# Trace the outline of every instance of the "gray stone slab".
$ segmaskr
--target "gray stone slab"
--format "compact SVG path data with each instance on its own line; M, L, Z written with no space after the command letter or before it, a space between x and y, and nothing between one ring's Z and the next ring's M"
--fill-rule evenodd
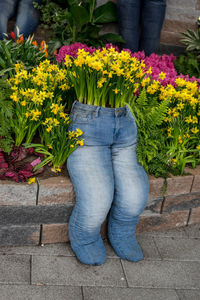
M124 268L129 287L134 287L157 288L161 288L196 289L200 289L200 263L195 261L195 262L190 261L190 262L183 261L179 262L175 261L152 261L144 260L136 263L132 263L127 261L122 261Z
M42 223L47 224L60 223L64 223L68 222L69 217L71 213L73 206L72 204L61 204L63 205L35 206L0 206L0 225L21 225L26 224L24 225L33 224L40 224Z
M166 230L160 231L162 230L156 231L152 231L141 233L138 234L138 238L139 236L148 237L148 236L155 237L172 237L179 238L188 237L187 233L185 232L185 228L186 226L182 227L181 227L173 229Z
M176 291L178 295L180 300L199 300L200 298L200 290L176 290Z
M3 285L1 286L0 287L0 300L54 300L69 300L73 299L77 300L82 299L81 287L76 287L54 286L35 286L13 285Z
M113 288L105 287L107 288L99 287L83 287L83 291L84 299L89 300L118 300L116 299L125 300L175 300L179 300L178 296L174 290L164 289L152 289L130 288Z
M186 234L189 238L200 238L200 224L195 224L193 225L185 226L185 230Z
M122 287L127 286L122 267L119 259L107 259L106 263L101 266L89 266L82 264L74 257L60 257L38 256L32 256L32 283L35 284L62 285L89 286L117 286Z
M7 181L0 181L0 205L4 205L8 206L9 205L26 205L24 206L31 205L36 205L37 185L38 184L32 184L30 185L26 183L15 183L5 180Z
M143 236L139 235L141 236L137 236L137 239L140 245L144 255L145 259L148 259L161 260L161 257L159 253L155 243L153 237Z
M0 246L9 246L20 245L37 245L39 244L40 232L40 225L33 225L25 226L27 225L20 226L16 225L12 225L10 226L1 226L0 229Z
M70 246L69 243L59 243L57 244L46 244L43 246L31 246L15 247L17 246L10 247L12 246L6 247L0 247L0 254L8 254L6 255L19 254L37 255L44 256L42 255L57 256L74 256L73 251L72 251Z
M30 256L28 255L0 255L0 283L4 283L29 284L30 282Z
M196 261L200 261L200 239L192 239L184 238L180 239L172 238L157 238L159 237L155 238L154 239L162 258L168 260L177 260Z

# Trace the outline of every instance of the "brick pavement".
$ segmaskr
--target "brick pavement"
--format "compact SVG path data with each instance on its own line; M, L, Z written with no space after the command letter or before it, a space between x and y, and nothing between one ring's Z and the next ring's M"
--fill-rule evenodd
M200 300L200 225L193 225L166 231L162 231L137 234L138 239L144 252L145 260L136 263L120 260L115 254L106 241L107 255L107 260L105 264L101 266L85 266L77 261L68 243L50 244L42 246L28 246L18 247L8 246L0 247L0 300L8 300L12 299L19 300L69 300L112 300L116 299L125 300Z

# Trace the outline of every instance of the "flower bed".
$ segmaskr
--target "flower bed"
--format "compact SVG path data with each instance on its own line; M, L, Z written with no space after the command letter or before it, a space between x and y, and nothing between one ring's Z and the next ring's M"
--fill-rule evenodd
M0 181L1 188L0 203L0 232L2 243L7 244L35 244L53 242L59 242L67 240L67 224L75 199L73 188L69 178L58 176L46 179L38 177L34 183L34 177L47 164L51 164L52 170L59 172L70 153L78 147L83 145L84 133L80 130L73 132L67 131L70 124L69 112L71 105L76 98L81 102L104 106L108 104L112 107L126 104L133 114L138 126L138 159L149 175L150 181L150 192L149 201L138 225L138 232L171 228L199 222L200 176L199 168L200 158L200 132L199 128L200 114L199 79L182 76L178 76L173 66L174 56L164 55L160 57L154 54L146 59L143 53L131 53L127 50L122 51L111 45L107 45L103 48L95 49L79 43L61 48L57 56L58 64L45 60L46 48L36 49L37 45L33 45L28 41L31 51L39 51L38 65L33 68L20 62L14 63L11 74L4 72L4 77L9 75L9 82L3 81L0 92L0 137L0 178L5 180ZM31 178L32 185L11 183L4 179L8 178L21 182L26 181ZM30 161L22 161L28 154L33 156ZM122 84L127 89L121 89ZM188 170L191 175L187 175ZM173 176L178 174L183 176ZM167 178L172 173L171 177Z

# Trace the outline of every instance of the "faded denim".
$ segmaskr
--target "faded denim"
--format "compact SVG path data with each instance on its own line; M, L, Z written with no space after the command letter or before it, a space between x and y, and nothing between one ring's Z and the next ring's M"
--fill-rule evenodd
M21 35L22 33L25 38L26 38L33 33L39 23L39 21L40 15L38 10L33 7L33 2L41 3L41 0L0 0L0 39L6 38L5 37L3 33L7 33L7 28L9 19L13 17L16 11L16 21L14 31L16 35L16 25L19 29Z
M147 56L155 52L157 48L159 43L160 35L165 15L166 9L166 0L117 0L117 6L118 20L120 33L126 42L124 47L129 49L133 52L142 51L143 49Z
M75 189L76 197L76 203L69 221L69 235L72 248L80 261L86 264L99 265L105 262L106 256L105 248L100 235L100 228L109 212L108 225L108 236L111 244L115 251L121 258L136 261L143 259L142 251L135 237L135 231L140 215L146 206L149 189L148 177L142 166L138 162L136 154L137 136L137 128L135 120L127 106L120 108L106 108L98 106L82 104L75 100L70 114L71 122L69 129L70 131L79 128L83 131L84 146L79 146L69 157L67 161L67 168L71 179Z

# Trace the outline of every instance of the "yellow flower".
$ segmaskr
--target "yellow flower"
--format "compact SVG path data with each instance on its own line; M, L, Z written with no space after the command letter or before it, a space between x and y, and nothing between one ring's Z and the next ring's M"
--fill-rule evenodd
M82 140L78 140L77 143L78 145L83 146L84 145L84 141Z
M196 148L196 149L200 150L200 146L199 144Z
M166 73L161 72L159 75L159 78L163 80L166 78Z
M119 94L117 93L121 90L116 88L112 90L115 92L113 93L117 94Z
M77 127L75 134L76 134L76 138L77 137L83 134L82 130L78 128Z
M35 182L35 177L31 178L28 179L28 184L36 183Z
M46 130L48 132L50 132L52 130L52 126L51 125L47 127Z
M172 163L175 164L177 163L177 159L172 159Z
M23 106L26 106L27 102L26 101L22 101L20 104Z
M191 132L195 134L199 132L199 130L196 126L195 128L193 128L192 127Z
M74 145L72 144L71 143L70 148L74 148Z

